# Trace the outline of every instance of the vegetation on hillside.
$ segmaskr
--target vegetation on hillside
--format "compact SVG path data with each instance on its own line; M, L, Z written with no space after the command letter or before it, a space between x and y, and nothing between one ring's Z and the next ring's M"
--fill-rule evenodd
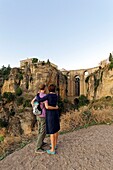
M5 79L6 80L7 80L11 70L11 68L9 64L8 67L2 66L2 68L0 70L0 75L3 79L3 83Z
M106 68L103 68L99 67L99 69L87 76L85 80L85 83L87 83L87 96L89 92L90 93L89 89L90 79L92 82L91 78L93 77L93 81L94 91L93 98L95 99L96 98L97 90L100 84L102 83L103 73L105 69Z
M110 52L109 58L109 62L110 62L109 66L109 70L112 70L113 66L113 57L111 53Z
M62 115L61 120L61 131L66 131L73 130L81 128L86 127L93 125L104 124L109 124L113 123L113 97L109 96L107 96L100 99L91 101L88 105L84 106L79 108L79 110L71 110Z
M32 61L32 63L37 63L38 61L38 59L37 58L33 58Z

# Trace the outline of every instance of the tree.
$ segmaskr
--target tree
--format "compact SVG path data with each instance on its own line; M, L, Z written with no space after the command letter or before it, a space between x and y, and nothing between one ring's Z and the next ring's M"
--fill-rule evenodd
M48 58L47 63L48 64L50 65L50 62Z
M109 70L112 70L113 66L113 57L111 53L110 52L109 59L110 63L109 66Z
M111 53L110 52L109 59L110 63L113 59L113 57Z
M10 65L7 66L9 67L5 67L4 64L0 70L0 73L3 78L3 81L8 79L8 77L10 73L11 69Z
M32 61L32 63L37 63L38 61L38 59L37 58L33 58Z

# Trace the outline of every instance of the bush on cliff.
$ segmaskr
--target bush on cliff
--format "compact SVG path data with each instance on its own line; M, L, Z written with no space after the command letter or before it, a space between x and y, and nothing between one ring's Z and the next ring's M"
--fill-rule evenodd
M82 95L78 98L79 102L79 105L78 103L79 107L84 106L90 103L89 102L89 101L86 96Z
M16 96L20 96L22 93L22 89L19 87L18 87L15 92Z
M7 103L8 102L14 101L15 97L15 95L13 93L9 92L4 92L3 94L3 98L7 99Z

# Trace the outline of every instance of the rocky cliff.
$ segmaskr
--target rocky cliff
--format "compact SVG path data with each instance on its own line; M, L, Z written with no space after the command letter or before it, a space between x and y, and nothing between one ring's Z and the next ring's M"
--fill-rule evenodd
M0 129L3 127L7 127L6 128L5 134L9 134L11 136L19 136L23 134L26 135L32 133L32 131L36 128L37 128L35 116L32 113L32 108L30 103L33 98L37 93L39 89L38 87L40 83L45 83L48 87L51 83L55 84L57 88L57 92L58 92L62 99L66 98L66 77L61 73L63 72L59 71L55 65L50 63L51 62L32 62L32 59L30 59L21 63L20 68L12 68L10 71L10 75L9 73L8 78L3 81L3 85L1 89L1 94L2 98L0 101ZM0 135L1 135L1 131L0 130Z
M47 86L53 83L53 85L54 83L59 91L59 93L63 99L66 97L66 92L65 94L66 88L66 80L64 75L55 67L50 63L40 62L42 63L27 63L25 62L23 66L19 68L13 68L10 73L8 80L5 80L5 81L1 90L2 94L5 92L10 92L14 93L17 87L18 87L22 88L23 92L30 93L33 95L34 95L37 93L39 84L41 83L45 83Z
M95 99L99 99L106 96L113 96L113 69L109 69L109 64L104 67L102 69L101 67L93 73L88 76L86 80L86 84L87 92L86 94L90 100Z

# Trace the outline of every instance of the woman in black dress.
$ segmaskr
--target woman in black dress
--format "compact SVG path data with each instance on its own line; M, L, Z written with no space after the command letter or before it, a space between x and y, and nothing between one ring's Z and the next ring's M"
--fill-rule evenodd
M55 149L57 145L58 135L58 131L60 130L59 117L59 113L58 109L56 110L49 110L48 107L49 106L57 107L56 106L58 103L58 97L56 93L55 92L55 85L51 84L48 88L49 92L49 94L48 94L44 97L43 98L39 98L39 96L37 97L40 102L42 102L46 100L48 101L48 106L46 106L45 104L46 110L46 133L49 134L50 134L51 145L51 149L46 151L48 152L46 153L51 154L55 154Z

